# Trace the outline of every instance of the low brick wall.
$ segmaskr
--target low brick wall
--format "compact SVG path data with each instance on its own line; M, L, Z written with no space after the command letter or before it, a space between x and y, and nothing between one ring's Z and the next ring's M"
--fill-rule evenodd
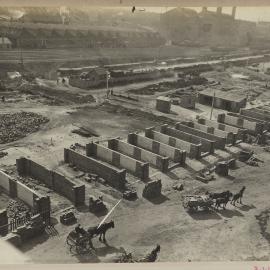
M44 196L33 190L28 187L22 183L20 181L16 180L2 171L0 171L0 185L9 196L13 198L18 198L24 202L26 204L33 210L42 213L48 212L48 216L49 215L51 207L50 206L50 199L48 196Z
M157 141L134 133L130 133L129 135L128 133L128 143L133 144L131 145L137 146L143 149L145 149L149 151L164 157L168 157L175 162L179 162L182 166L183 165L185 164L186 156L186 152L185 150L181 150L177 148L168 145Z
M163 157L156 154L130 144L116 139L112 139L108 141L108 147L113 150L119 152L123 154L131 157L135 159L140 160L144 162L148 162L158 168L163 172L167 172L168 170L169 160L167 157Z
M29 159L24 158L16 159L17 169L19 174L23 176L29 176L42 182L55 191L69 199L76 206L83 205L85 201L85 186L76 184L72 180L67 178L58 172L52 171L41 165Z
M86 172L94 173L105 179L110 185L116 188L120 189L124 189L126 182L126 170L120 170L116 169L109 165L106 165L93 158L83 155L73 150L65 148L64 151L64 160L66 163L73 164L79 169Z
M214 143L214 148L219 149L225 149L226 139L225 137L221 137L213 134L214 133L209 133L201 130L197 128L188 126L184 124L178 123L175 126L176 129L182 131L199 137L203 139L204 139L215 142Z
M248 120L241 117L237 117L230 115L223 114L219 114L217 120L219 121L217 122L223 123L234 126L242 128L247 130L249 134L250 132L252 135L261 134L263 133L263 124L258 122Z
M128 156L112 150L101 145L95 143L91 143L86 145L86 155L98 158L103 161L107 162L110 164L119 168L123 168L127 170L131 173L140 178L143 180L145 180L149 178L149 163L145 163L137 160Z
M201 158L201 149L202 145L200 144L194 144L168 135L154 130L154 127L149 128L145 129L145 136L154 140L163 143L161 144L166 144L173 147L183 150L185 150L187 154L190 158L194 158L198 159Z

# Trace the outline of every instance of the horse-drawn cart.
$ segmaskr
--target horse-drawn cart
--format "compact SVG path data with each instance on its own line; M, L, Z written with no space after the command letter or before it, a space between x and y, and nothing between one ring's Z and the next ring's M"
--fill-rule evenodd
M185 197L184 195L183 206L183 207L189 211L208 210L213 206L214 202L208 195L186 195Z
M92 240L92 236L88 233L84 234L86 235L81 235L74 230L72 231L71 231L67 237L66 242L69 247L70 247L70 251L75 249L78 254L81 254L89 252L93 249Z
M76 226L74 230L71 231L68 235L66 239L66 243L69 247L71 251L75 249L77 253L77 254L81 254L94 251L95 249L92 243L92 239L98 236L99 236L99 241L106 243L106 239L105 237L106 233L109 229L114 228L114 223L115 222L111 221L109 222L105 222L98 226L90 227L86 230L82 228L80 224Z

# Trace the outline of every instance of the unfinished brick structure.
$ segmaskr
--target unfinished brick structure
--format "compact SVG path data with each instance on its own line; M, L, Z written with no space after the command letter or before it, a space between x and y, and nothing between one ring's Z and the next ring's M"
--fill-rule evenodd
M25 176L29 176L42 182L46 184L50 188L61 194L66 197L71 201L72 201L75 206L83 205L85 202L85 185L79 185L75 183L70 179L68 179L60 173L50 170L39 164L29 159L25 158L21 158L16 160L17 168L19 175Z
M201 124L197 122L187 121L182 121L181 124L186 125L188 126L199 130L213 135L218 137L225 138L226 142L226 144L230 144L234 145L236 141L236 134L232 132L229 132L218 129L214 127L206 126L208 125Z
M51 206L50 201L50 197L48 196L44 196L33 190L28 187L19 181L13 178L2 171L0 171L0 185L7 194L12 198L17 198L19 199L29 206L33 212L41 213L44 218L49 219L50 217ZM0 223L6 221L7 223L7 219L5 217L5 211L1 211Z
M244 129L232 126L223 123L219 123L215 121L206 119L204 118L201 118L197 119L198 123L211 127L213 127L219 130L225 131L227 132L231 132L235 134L237 140L243 140L243 138L246 132L246 130Z
M79 153L73 150L65 148L64 151L64 160L66 163L73 164L79 169L86 172L93 173L97 174L98 175L104 179L112 186L118 189L123 189L125 188L126 180L126 170L122 169L118 169L108 164L105 164L91 157L86 156Z
M143 180L145 180L149 178L149 163L142 162L128 156L112 150L96 143L91 143L86 145L86 155L88 156L97 158L101 160L109 163L119 168L124 168L128 170L129 172L142 179Z
M196 144L188 142L160 132L154 130L154 127L149 128L145 129L145 136L152 139L157 141L171 146L182 150L185 150L190 158L194 158L198 159L201 157L201 153L202 149L201 150L202 144L200 143Z
M178 123L175 125L175 129L191 134L202 138L214 142L214 148L219 149L225 149L226 139L227 138L223 137L208 133L194 127L194 125L192 128L192 124L184 122L182 125L182 123Z
M201 147L202 152L209 153L211 154L214 153L214 141L211 141L207 139L202 138L197 136L177 129L171 128L167 125L162 125L160 128L160 132L176 138L181 139L187 142L194 144L199 144L203 145Z
M129 135L128 133L128 143L140 147L141 149L145 149L149 151L157 154L164 157L169 157L172 161L177 162L178 162L182 165L186 164L185 163L186 157L186 152L185 150L181 150L179 149L163 143L134 133L130 133Z
M164 157L156 154L144 149L137 147L133 145L117 139L112 139L108 141L108 147L113 150L133 158L139 160L150 163L151 164L159 169L163 172L167 172L168 171L169 159L168 157Z
M239 127L247 130L247 132L253 135L260 134L262 134L264 129L264 125L262 123L251 121L248 120L240 117L235 117L231 115L226 114L222 113L224 114L219 114L217 120L218 122L227 124L233 126Z

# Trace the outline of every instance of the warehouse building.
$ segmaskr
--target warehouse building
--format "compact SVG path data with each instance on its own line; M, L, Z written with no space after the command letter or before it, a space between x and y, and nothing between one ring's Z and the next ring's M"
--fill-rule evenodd
M213 107L233 112L239 112L241 108L243 108L246 106L247 98L242 96L243 95L238 95L233 93L229 93L210 89L207 89L199 93L198 99L199 103L210 106L213 104ZM214 103L213 101L214 98Z

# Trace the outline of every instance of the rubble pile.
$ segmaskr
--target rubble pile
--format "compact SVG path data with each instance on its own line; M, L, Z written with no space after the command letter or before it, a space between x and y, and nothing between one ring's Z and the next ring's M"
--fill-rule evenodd
M41 125L48 122L50 120L49 119L45 117L35 113L29 112L18 112L20 113L8 114L4 114L0 115L0 144L2 144L12 142L24 137L28 134L35 132L39 130Z
M3 151L0 151L0 158L2 158L6 156L7 154L8 156L8 153Z
M23 203L19 201L11 199L8 204L7 208L8 217L11 219L19 218L25 216L26 213L30 211L30 209Z

